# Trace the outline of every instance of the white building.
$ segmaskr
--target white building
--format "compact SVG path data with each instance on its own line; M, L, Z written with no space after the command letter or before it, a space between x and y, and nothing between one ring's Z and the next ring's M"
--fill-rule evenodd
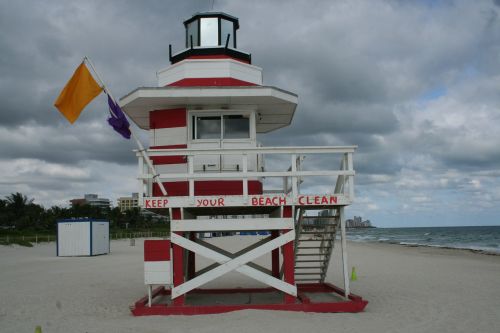
M78 198L70 200L72 207L79 205L83 205L87 204L93 207L97 207L103 209L109 209L111 204L110 200L106 198L101 198L96 194L86 194L85 193L84 198Z

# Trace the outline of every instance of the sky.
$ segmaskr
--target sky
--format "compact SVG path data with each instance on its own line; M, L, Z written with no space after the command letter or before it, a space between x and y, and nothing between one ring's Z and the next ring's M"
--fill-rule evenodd
M56 97L85 55L90 56L112 93L118 98L141 86L156 86L156 72L168 66L168 45L172 43L174 52L181 50L184 42L184 21L197 12L222 11L239 18L238 49L251 53L253 64L263 68L264 84L287 90L299 95L299 104L291 126L259 137L264 146L358 145L354 158L356 202L348 208L346 216L360 215L380 227L475 225L500 225L500 1L370 1L150 1L5 1L0 2L0 197L19 191L46 207L54 205L68 206L70 199L93 193L112 199L137 191L137 163L134 143L123 139L107 125L107 105L103 94L88 106L74 125L70 125L53 106ZM142 142L147 144L147 132L137 129Z

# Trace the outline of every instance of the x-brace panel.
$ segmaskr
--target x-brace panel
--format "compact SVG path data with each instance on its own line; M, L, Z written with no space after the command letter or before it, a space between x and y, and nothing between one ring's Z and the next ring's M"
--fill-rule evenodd
M214 250L201 245L174 233L171 233L171 242L181 247L204 257L220 263L219 266L180 285L176 286L172 289L172 299L182 295L229 272L235 270L256 280L286 293L293 296L297 296L297 290L296 286L283 281L252 267L248 266L249 262L273 250L295 240L295 231L291 230L278 237L273 239L234 258L231 257Z

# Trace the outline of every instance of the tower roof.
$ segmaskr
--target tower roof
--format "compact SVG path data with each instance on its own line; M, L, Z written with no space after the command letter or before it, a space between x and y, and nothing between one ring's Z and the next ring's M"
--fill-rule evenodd
M233 22L235 26L235 29L239 29L239 19L231 15L221 12L200 12L195 14L190 18L184 21L184 25L186 26L193 21L203 17L219 17Z
M120 105L123 111L142 129L149 129L149 123L150 111L166 109L181 108L201 109L205 108L257 110L256 129L258 133L265 133L289 125L293 117L298 101L297 95L274 87L266 86L231 87L168 87L143 87L137 89L120 99Z

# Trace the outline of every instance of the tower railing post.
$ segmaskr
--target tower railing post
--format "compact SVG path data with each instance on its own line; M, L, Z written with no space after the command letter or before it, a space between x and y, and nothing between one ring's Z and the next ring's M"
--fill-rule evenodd
M297 161L296 163L297 156L296 154L292 154L291 157L291 163L292 179L292 194L293 198L296 198L298 190L297 181L297 176L295 175L297 171Z
M138 178L139 186L138 191L139 189L138 198L138 204L140 208L143 204L143 200L144 186L145 182L144 178L140 177ZM140 176L143 175L144 171L144 161L142 156L139 156L138 159L138 171Z
M243 178L243 195L246 202L248 195L248 179L247 175L248 169L248 154L244 153L242 156L242 160Z
M352 202L354 199L354 176L350 175L349 177L348 175L349 187L349 198ZM352 153L348 153L347 156L347 170L350 171L354 171Z
M194 180L193 176L194 172L194 156L192 155L188 155L188 166L189 180L188 178L189 186L189 197L191 202L194 202L194 197L195 193L194 186Z

